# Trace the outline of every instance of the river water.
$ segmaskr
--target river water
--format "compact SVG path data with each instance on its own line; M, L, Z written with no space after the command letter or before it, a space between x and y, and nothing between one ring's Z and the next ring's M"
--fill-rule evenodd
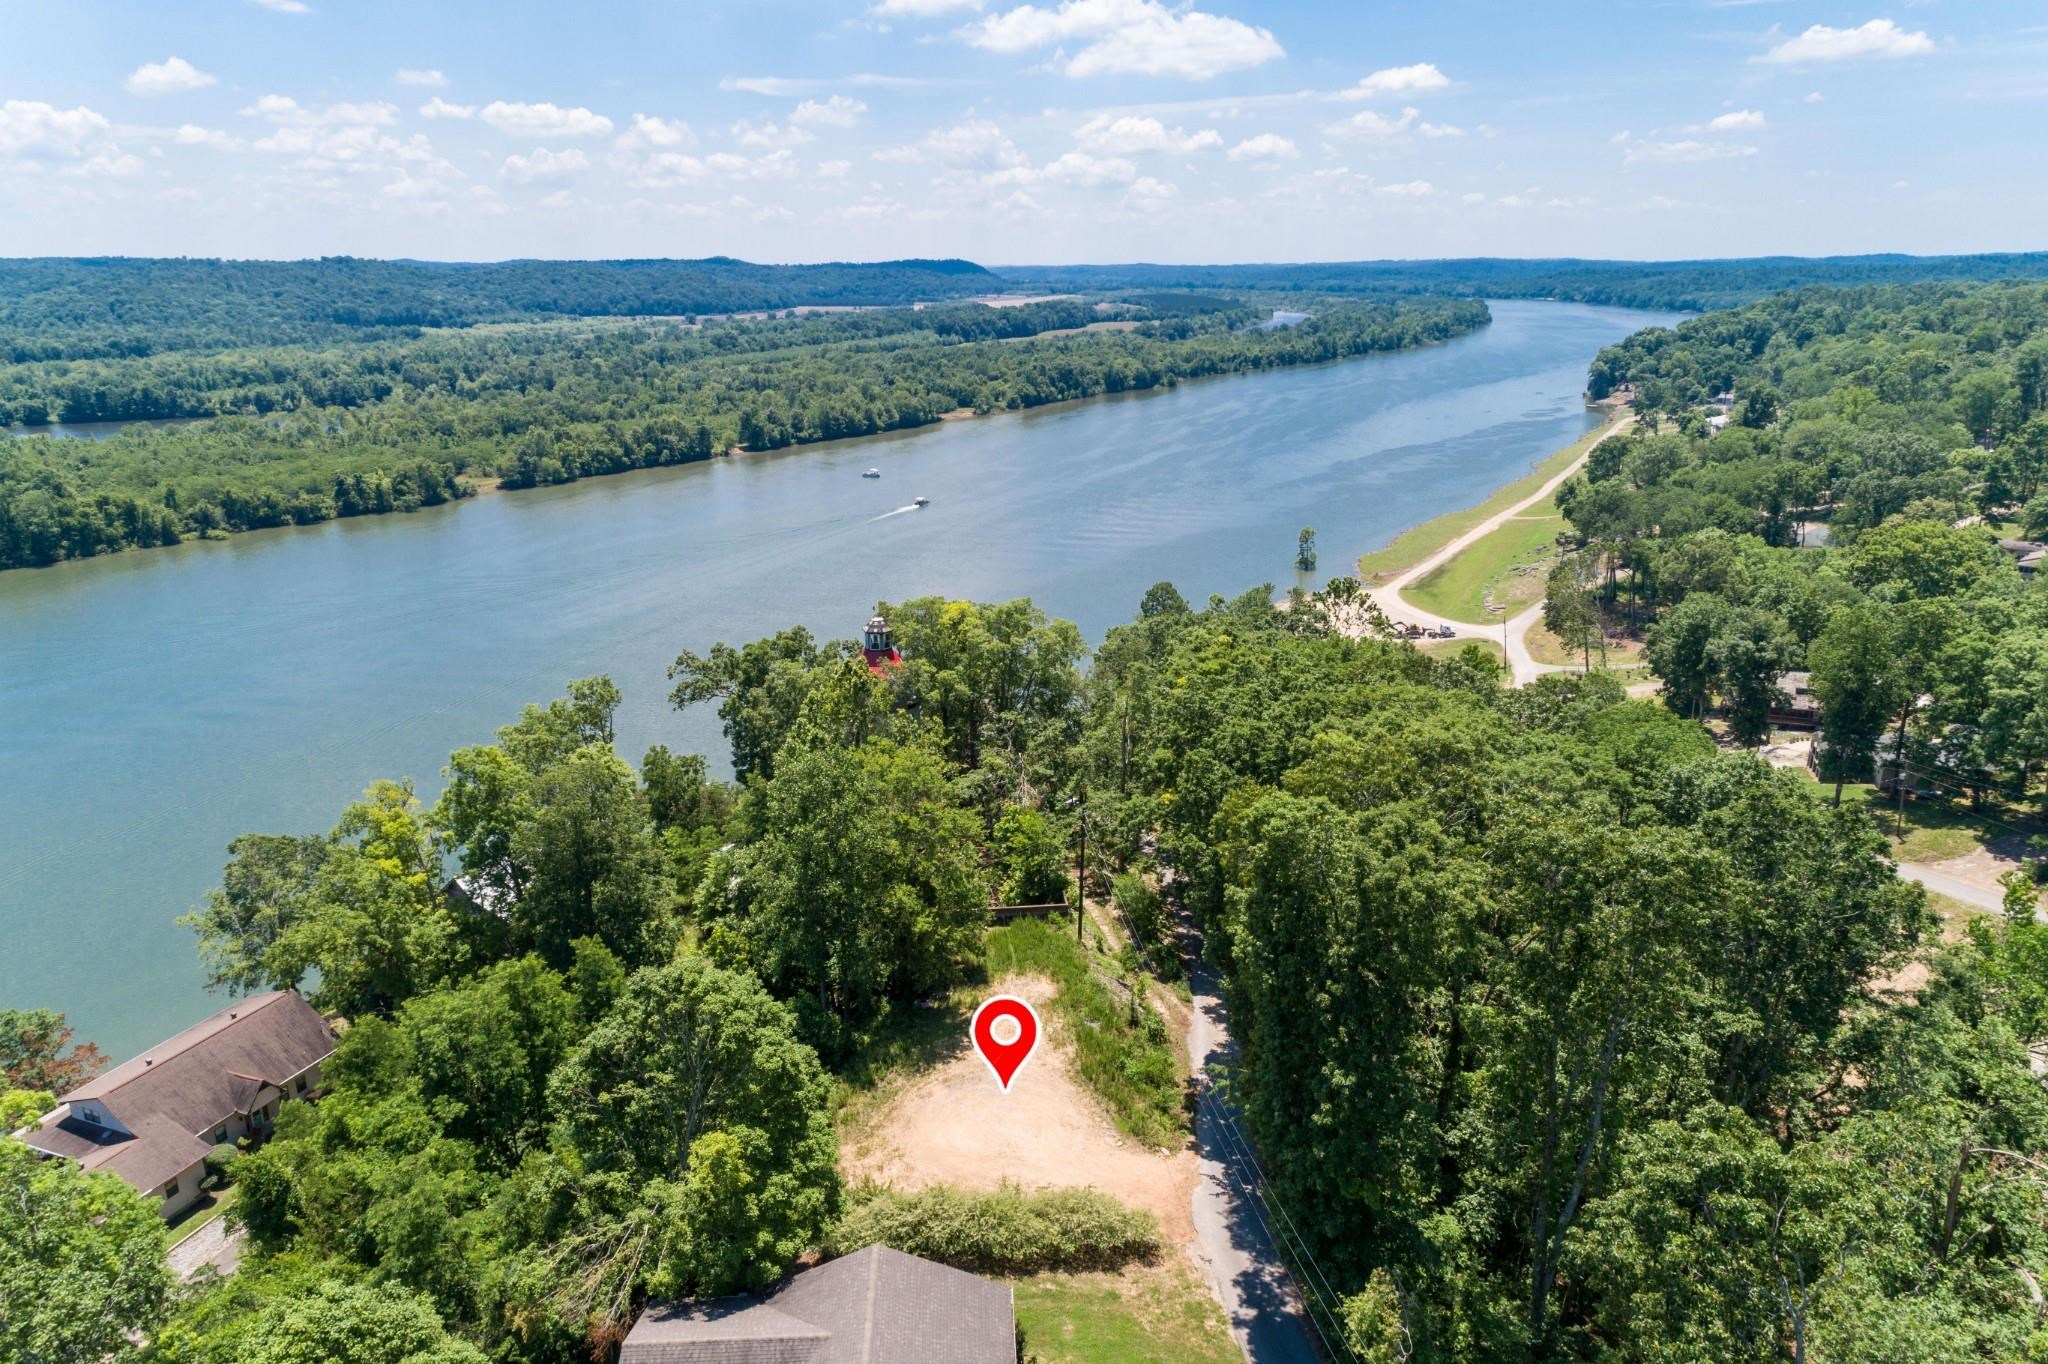
M1438 347L926 428L920 431L480 498L460 505L0 574L0 1007L54 1007L119 1058L210 1012L189 932L171 923L217 883L228 839L243 831L321 831L371 779L411 776L430 799L449 750L477 741L570 678L608 671L625 691L620 748L635 759L652 742L725 756L713 713L667 708L665 668L679 650L747 640L799 622L825 637L852 637L876 602L935 592L986 600L1028 595L1094 639L1132 614L1147 585L1170 578L1192 602L1266 582L1289 584L1298 529L1317 528L1325 579L1412 523L1475 502L1593 424L1580 395L1597 348L1671 315L1569 304L1500 302L1489 329Z

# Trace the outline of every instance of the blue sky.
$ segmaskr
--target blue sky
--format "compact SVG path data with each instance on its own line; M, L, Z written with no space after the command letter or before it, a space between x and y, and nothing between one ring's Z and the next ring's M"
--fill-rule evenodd
M1299 3L1294 0L756 0L752 3L385 3L381 0L71 0L0 4L0 254L370 255L464 258L735 255L773 262L954 254L988 262L1308 260L1484 254L1648 257L2048 249L2048 2L2031 0L1833 5L1789 0L1671 0L1667 3Z

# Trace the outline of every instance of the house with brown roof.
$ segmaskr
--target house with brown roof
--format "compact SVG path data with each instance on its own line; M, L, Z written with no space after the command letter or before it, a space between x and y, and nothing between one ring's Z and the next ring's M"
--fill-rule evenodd
M318 1090L321 1067L337 1045L332 1026L295 991L279 991L243 999L137 1057L119 1064L61 1097L56 1109L16 1136L41 1154L116 1174L146 1196L158 1199L165 1218L173 1217L199 1198L205 1156L213 1145L268 1134L284 1099L304 1097Z
M887 1364L892 1361L942 1361L946 1364L1015 1364L1017 1347L1012 1290L1008 1286L882 1246L874 1246L797 1273L763 1295L651 1306L625 1338L618 1364Z

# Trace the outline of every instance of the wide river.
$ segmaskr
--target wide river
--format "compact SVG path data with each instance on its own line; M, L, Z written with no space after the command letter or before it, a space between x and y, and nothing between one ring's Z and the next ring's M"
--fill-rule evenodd
M1196 602L1268 581L1289 584L1298 529L1317 528L1325 579L1411 524L1477 501L1592 424L1580 393L1597 348L1672 315L1554 303L1499 302L1490 328L1438 347L928 428L920 431L487 497L415 514L360 519L0 574L0 1007L55 1007L118 1059L210 1012L190 933L172 923L217 884L228 839L244 831L322 831L371 779L410 776L430 799L449 750L477 741L570 678L608 672L625 691L620 748L635 759L652 742L725 756L714 714L669 709L665 669L680 649L750 640L799 621L824 637L852 637L877 602L935 593L993 601L1026 594L1097 640L1163 578Z

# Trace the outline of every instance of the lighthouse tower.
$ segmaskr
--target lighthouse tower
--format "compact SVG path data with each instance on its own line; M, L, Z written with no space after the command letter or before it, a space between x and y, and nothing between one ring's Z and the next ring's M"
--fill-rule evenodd
M893 643L893 632L884 617L877 615L870 618L864 630L863 653L870 670L879 675L902 666L902 656Z

